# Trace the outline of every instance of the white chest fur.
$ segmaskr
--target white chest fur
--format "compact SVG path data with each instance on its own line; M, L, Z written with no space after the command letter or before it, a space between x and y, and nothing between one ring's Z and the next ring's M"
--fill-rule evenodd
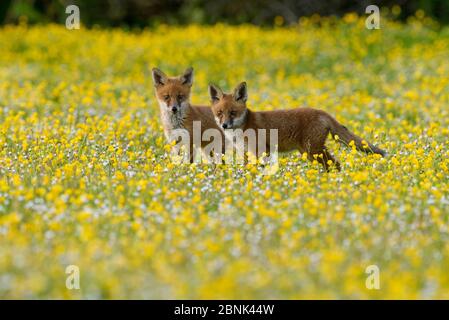
M245 158L247 152L252 153L250 154L256 155L257 147L257 142L256 138L255 131L251 129L244 131L241 129L228 129L223 131L226 139L226 152L236 153L236 160L239 161Z
M186 111L189 105L182 105L179 111L175 113L170 110L167 106L165 102L159 101L160 110L161 114L161 119L163 124L165 136L169 141L173 130L180 129L184 129L184 122Z

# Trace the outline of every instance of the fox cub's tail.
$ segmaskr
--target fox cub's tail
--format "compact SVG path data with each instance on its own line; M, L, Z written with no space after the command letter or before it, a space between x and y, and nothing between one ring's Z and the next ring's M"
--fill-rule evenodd
M342 125L336 120L333 117L329 116L330 131L333 137L338 134L339 141L343 143L348 144L352 141L354 141L355 146L357 150L367 153L373 153L382 155L382 157L386 157L386 152L383 150L366 141L364 144L362 139L350 131L344 126Z

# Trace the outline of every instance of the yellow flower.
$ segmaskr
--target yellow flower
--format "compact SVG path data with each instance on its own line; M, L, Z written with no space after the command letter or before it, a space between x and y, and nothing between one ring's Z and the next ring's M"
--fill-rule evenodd
M411 22L401 23L382 17L382 29L367 33L364 16L349 14L342 18L313 16L301 18L297 26L282 27L286 23L277 17L273 29L248 25L182 26L162 25L135 33L118 29L82 29L70 33L62 25L7 25L0 29L0 247L0 270L5 279L0 286L0 296L7 298L66 298L271 299L448 298L449 228L447 220L449 160L448 74L449 70L447 26L435 33L429 18L418 12ZM363 139L361 148L368 149L368 142L388 151L387 158L358 151L353 140L346 147L341 136L332 134L326 144L335 161L311 148L280 154L278 163L267 165L250 157L248 164L184 164L171 154L176 142L166 140L147 66L159 66L174 76L193 63L196 67L190 102L200 105L208 104L207 83L218 80L229 92L236 81L246 80L250 88L247 105L256 112L305 106L321 109L337 117L338 121ZM82 290L66 290L64 272L69 264L80 268ZM366 266L379 266L381 290L366 289ZM339 161L343 170L326 172L319 163L325 161L332 166ZM374 77L380 65L386 77ZM392 7L392 13L397 15L401 8ZM398 38L408 40L406 46Z

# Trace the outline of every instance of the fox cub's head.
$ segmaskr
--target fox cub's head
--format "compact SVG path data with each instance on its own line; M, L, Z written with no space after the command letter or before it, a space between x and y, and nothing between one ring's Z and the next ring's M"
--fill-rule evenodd
M245 123L247 112L246 104L247 98L247 89L246 82L241 82L234 90L233 94L226 94L217 86L213 84L209 84L209 93L211 98L212 110L213 113L218 126L224 129L233 129L242 127Z
M152 68L152 75L158 101L161 107L164 108L170 112L176 113L181 111L188 106L191 88L193 81L193 68L188 68L181 76L173 77L168 77L160 70L156 68Z

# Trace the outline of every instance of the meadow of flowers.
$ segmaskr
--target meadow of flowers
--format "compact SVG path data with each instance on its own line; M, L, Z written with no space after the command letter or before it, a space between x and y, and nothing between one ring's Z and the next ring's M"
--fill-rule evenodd
M449 298L449 27L438 29L435 23L420 15L405 24L381 19L381 30L366 30L363 17L348 15L341 19L311 17L300 21L297 26L266 28L224 25L175 27L162 25L154 29L136 31L93 29L68 30L62 25L26 26L5 26L0 29L0 298L276 298ZM158 66L169 74L178 74L191 65L195 70L192 103L208 104L207 84L212 80L228 91L242 80L248 81L249 107L256 110L307 106L324 109L356 133L386 149L388 156L364 155L330 140L329 147L342 163L342 172L326 172L297 152L282 155L278 172L264 176L257 164L237 165L173 164L169 158L151 78L151 66ZM365 286L367 266L376 264L380 271L380 290L370 290ZM80 290L67 290L65 270L71 264L80 269Z

